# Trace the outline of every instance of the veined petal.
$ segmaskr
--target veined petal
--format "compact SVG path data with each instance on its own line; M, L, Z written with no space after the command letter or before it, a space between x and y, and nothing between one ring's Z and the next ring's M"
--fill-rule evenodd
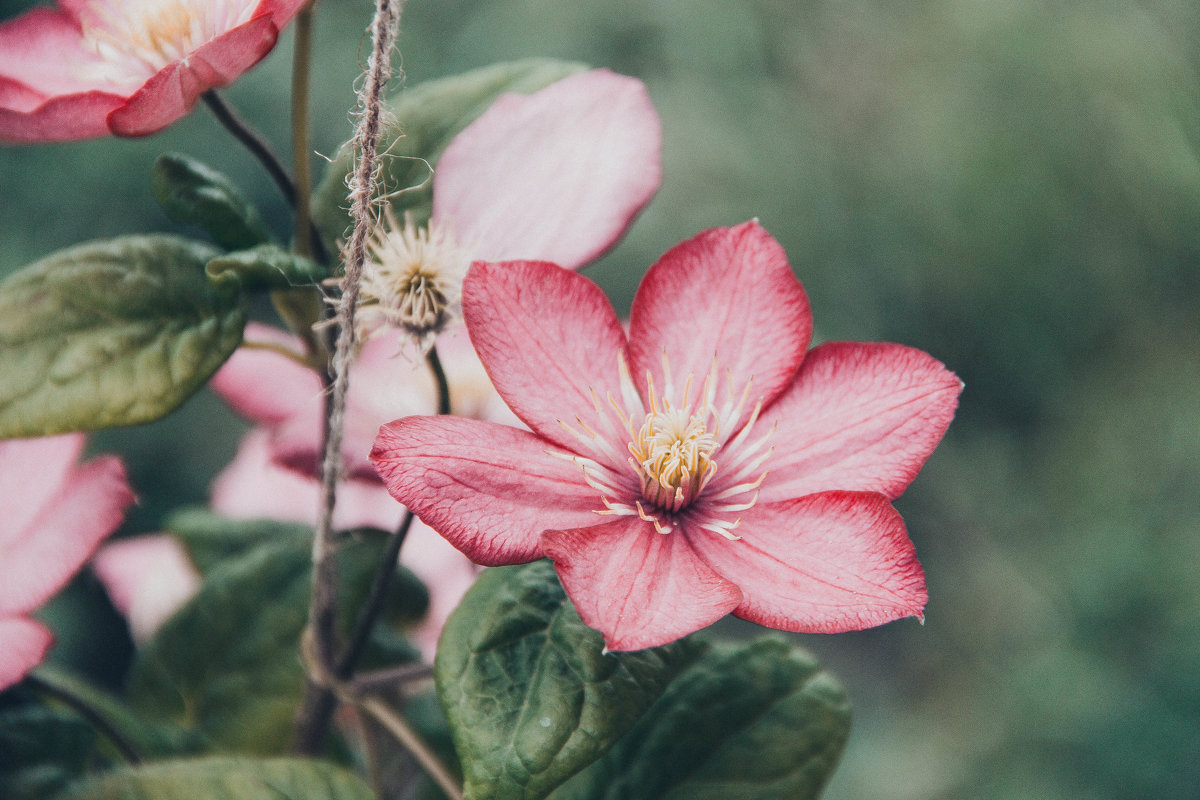
M876 493L826 492L779 503L759 504L743 514L739 540L731 541L699 529L684 528L690 545L713 569L740 587L745 597L734 613L750 621L781 630L830 633L864 629L907 616L921 616L927 599L924 575L902 521L885 496Z
M463 313L473 343L499 394L520 419L541 436L577 453L579 444L559 423L575 424L576 418L596 421L595 400L606 403L609 395L621 398L618 355L625 348L625 337L618 318L602 291L590 280L549 263L520 261L499 263L476 262L469 271L463 288Z
M24 617L0 617L0 641L3 645L0 649L0 692L20 681L30 670L41 662L52 641L51 633L40 624Z
M271 16L265 15L253 19L209 41L183 60L164 67L131 96L126 104L109 114L108 123L113 133L124 136L142 136L158 131L186 114L201 94L209 89L226 85L263 58L275 44L279 30Z
M16 537L5 537L0 555L0 615L18 614L34 609L51 596L90 558L97 545L121 523L125 509L134 498L125 480L124 468L116 457L102 457L74 469L62 487Z
M677 388L690 375L699 383L709 374L715 357L722 379L729 373L731 388L738 395L753 378L751 398L770 402L788 383L805 356L813 324L807 296L788 263L782 247L755 221L734 227L710 229L672 248L652 267L643 280L633 302L630 325L630 361L636 385L644 390L647 371L660 390L668 384L662 368L664 351ZM751 413L749 407L744 410L742 420Z
M487 422L454 417L408 417L383 426L370 457L392 496L400 501L476 563L489 566L530 562L541 556L539 536L546 528L575 527L596 521L595 510L603 507L597 492L584 483L582 469L569 461L548 455L549 443L531 433Z
M742 592L697 557L686 538L677 534L659 534L648 521L630 516L593 526L567 530L547 530L542 536L542 549L555 563L560 580L584 622L604 634L606 649L618 651L636 650L666 644L709 625L728 614L743 601Z
M934 358L919 350L899 345L837 342L813 348L790 386L763 415L763 429L776 424L773 455L766 465L771 474L761 489L761 502L772 502L828 490L877 491L891 498L898 497L915 477L944 434L954 414L963 383Z
M0 140L15 142L61 141L90 138L109 134L107 115L125 100L120 96L99 91L93 91L54 97L29 108L9 102L13 98L5 91L4 79L0 77Z
M491 261L518 259L550 261L572 270L597 257L616 241L658 187L661 179L661 132L659 120L642 82L604 70L593 70L568 77L530 95L504 94L489 109L454 138L439 160L433 182L433 222L449 228L460 242L468 243L478 258Z

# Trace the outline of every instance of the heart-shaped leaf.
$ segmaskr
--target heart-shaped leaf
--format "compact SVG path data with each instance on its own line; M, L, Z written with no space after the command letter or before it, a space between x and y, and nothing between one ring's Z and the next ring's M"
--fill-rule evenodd
M701 657L679 676L631 732L603 758L552 795L552 800L777 800L815 800L835 768L849 732L850 711L840 685L809 654L772 635L739 646L721 645Z
M631 653L604 653L602 636L584 624L561 588L550 561L486 570L447 622L439 643L434 676L464 771L466 797L532 800L542 797L604 753L657 698L677 671L696 653L687 642Z
M206 245L172 236L132 236L80 245L54 254L19 271L0 282L0 438L43 435L148 422L168 414L200 388L241 342L245 319L238 288L211 282L203 268L217 253Z

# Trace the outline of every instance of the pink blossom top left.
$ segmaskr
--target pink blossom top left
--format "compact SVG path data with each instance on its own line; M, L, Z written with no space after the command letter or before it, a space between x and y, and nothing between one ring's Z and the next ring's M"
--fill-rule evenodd
M186 114L204 91L228 84L271 51L281 30L303 6L306 0L61 0L55 8L38 8L0 25L0 140L19 142L75 140L109 134L139 136L154 133Z
M85 442L81 433L54 437L0 441L0 691L14 684L42 660L52 640L50 632L27 616L64 586L90 557L101 541L120 525L126 508L134 500L120 460L107 455L83 464L77 463Z

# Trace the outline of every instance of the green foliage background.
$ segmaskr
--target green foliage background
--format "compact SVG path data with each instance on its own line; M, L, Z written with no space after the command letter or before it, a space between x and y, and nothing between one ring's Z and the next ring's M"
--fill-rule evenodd
M813 301L818 338L895 340L924 348L943 360L967 382L958 419L921 477L900 503L928 573L931 599L923 629L910 622L843 637L807 637L803 643L843 680L857 713L848 751L825 797L948 800L959 798L1191 798L1200 780L1200 196L1200 6L1183 0L1052 2L701 0L562 2L555 0L411 0L400 42L411 83L506 59L539 54L581 60L638 76L647 83L665 124L664 187L623 244L590 272L622 306L656 255L702 228L758 217L784 244ZM285 231L284 209L254 164L202 110L153 138L0 149L0 275L79 241L128 233L179 231L153 203L147 174L160 151L183 151L238 177L276 231ZM231 457L242 424L203 394L164 422L95 436L92 447L125 453L141 503L127 529L155 530L170 506L203 500L210 476ZM324 1L319 9L314 108L314 147L331 157L351 130L347 116L370 4ZM285 152L290 35L275 54L225 94ZM63 634L57 658L94 660L93 672L114 674L123 658L120 629L94 622ZM64 620L96 595L86 579L49 613ZM0 17L11 17L31 3L0 0Z

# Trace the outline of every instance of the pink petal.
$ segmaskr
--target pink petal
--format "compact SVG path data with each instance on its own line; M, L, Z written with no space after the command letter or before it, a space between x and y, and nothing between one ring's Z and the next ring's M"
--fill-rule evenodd
M315 478L281 467L271 459L270 431L254 428L240 442L236 457L215 479L211 488L212 510L220 515L235 519L270 519L315 525L320 493L319 484ZM339 487L333 527L340 529L364 526L393 530L398 524L404 513L376 477L370 481L346 480Z
M108 115L108 124L113 133L123 136L143 136L158 131L186 114L201 94L209 89L226 85L265 56L274 46L279 30L271 16L260 16L232 29L208 42L190 54L186 59L163 68L130 97L127 104Z
M252 17L268 14L272 15L276 26L281 30L310 0L261 0Z
M883 495L872 493L828 492L779 503L757 505L743 515L739 541L731 541L703 530L688 527L685 532L693 548L713 569L740 587L745 598L734 614L762 625L788 631L829 633L863 629L906 616L921 616L927 599L924 576L900 516Z
M539 536L547 528L581 526L597 521L593 511L603 507L598 493L584 483L582 470L572 462L550 456L548 442L528 432L486 422L453 417L409 417L382 426L371 458L391 494L476 563L488 566L529 562L541 556Z
M439 160L434 178L433 222L444 225L480 259L492 261L520 259L550 261L573 270L609 249L653 195L661 181L661 130L658 118L641 81L604 70L595 70L567 77L530 95L508 94L500 96L487 111L455 137Z
M825 344L812 350L791 385L765 413L759 424L765 432L773 424L778 426L773 438L774 454L765 467L771 471L761 490L760 502L772 502L832 489L879 492L891 498L898 497L915 477L944 434L955 412L962 382L942 364L920 350L893 344L838 343Z
M495 386L514 413L534 431L565 448L576 450L579 442L561 427L559 420L574 425L577 417L596 423L595 401L605 404L609 395L620 398L618 359L626 344L621 324L603 292L588 279L545 262L508 262L496 264L476 262L469 271L463 287L463 313L474 345Z
M98 91L52 98L38 105L26 109L15 103L0 77L0 140L12 142L62 141L90 138L109 134L107 115L124 101L123 97Z
M752 378L751 403L759 397L768 402L786 386L804 357L813 324L806 294L791 270L781 246L754 220L735 227L707 230L669 250L646 274L633 302L630 325L630 357L636 384L641 387L648 371L661 392L666 385L662 362L665 351L677 392L690 374L698 385L709 374L715 356L720 376L730 375L730 387L738 396Z
M73 574L88 560L98 544L120 524L125 509L134 498L125 480L125 473L120 461L113 457L101 457L75 469L62 487L15 536L5 535L0 556L0 615L16 614L34 609L64 585Z
M199 590L201 579L180 542L172 536L158 534L134 537L120 540L101 547L92 562L93 570L104 585L115 607L127 618L134 640L140 643L146 641L180 608Z
M651 524L636 517L626 516L601 524L570 530L547 530L542 537L542 549L555 563L560 580L584 622L604 634L606 649L616 651L634 650L666 644L718 621L742 602L742 592L698 558L683 535L657 533Z
M0 691L18 683L32 669L40 664L53 640L50 632L38 623L24 617L0 617L0 660Z
M0 539L0 553L7 553L9 549L18 547L43 509L53 504L66 489L70 476L86 443L84 435L76 433L57 436L6 440L0 441ZM0 559L0 574L4 567L4 561ZM30 475L37 475L37 480L31 480Z
M96 71L88 67L104 63L97 55L84 48L80 26L73 16L59 9L37 8L0 25L0 76L20 83L45 97L86 93L93 90L103 90L110 94L123 96L135 86L119 85L87 77Z
M242 345L208 383L235 411L250 421L267 425L281 424L303 409L310 409L318 424L323 391L320 378L315 371L275 351ZM304 350L299 340L280 330L254 322L247 325L244 337L246 344L263 344L287 349L299 354Z

